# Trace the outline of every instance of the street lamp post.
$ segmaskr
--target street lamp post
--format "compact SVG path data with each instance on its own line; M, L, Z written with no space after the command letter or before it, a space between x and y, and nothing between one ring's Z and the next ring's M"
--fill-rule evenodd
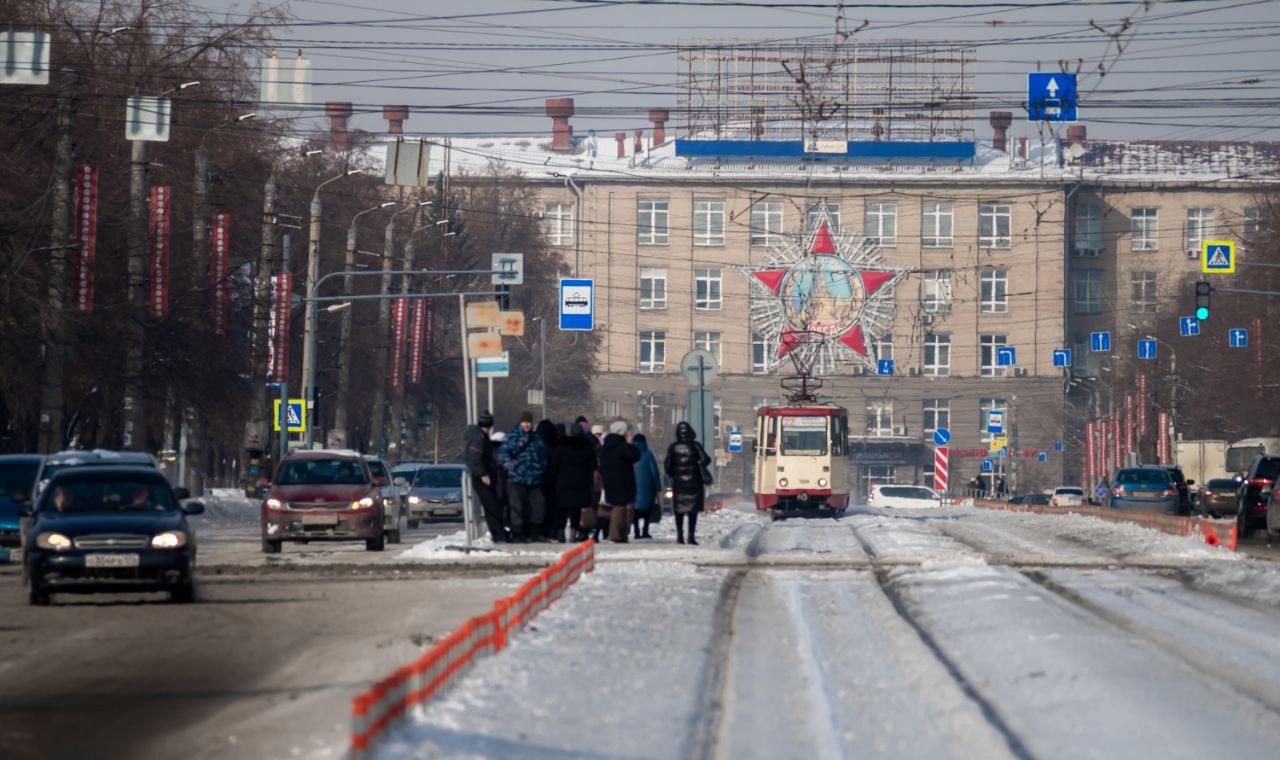
M391 304L387 297L390 293L391 279L394 268L394 250L396 217L409 211L415 211L420 207L416 204L392 214L385 228L382 267L379 290L377 333L378 338L375 348L373 402L370 415L371 444L378 453L384 453L381 442L386 426L385 414L387 378L389 343L384 350L383 343L388 338Z

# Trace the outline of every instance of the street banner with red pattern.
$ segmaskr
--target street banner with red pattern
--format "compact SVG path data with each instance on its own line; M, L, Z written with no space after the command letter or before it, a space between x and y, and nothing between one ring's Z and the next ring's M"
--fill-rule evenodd
M227 282L229 269L229 248L230 216L227 211L213 212L210 246L210 286L211 300L210 313L215 335L226 336L229 325L229 290Z
M75 231L77 246L73 270L72 299L75 308L85 313L91 313L93 309L93 266L96 248L96 212L98 192L98 168L87 164L79 166L76 177L75 207L76 211Z
M1131 453L1136 451L1135 430L1134 424L1135 408L1135 400L1133 394L1127 394L1125 398L1125 407L1124 424L1126 451Z
M166 319L168 312L168 293L170 214L171 189L167 186L154 186L151 193L150 243L151 247L150 278L148 294L149 313L152 319L161 320Z
M405 323L407 312L408 298L399 298L395 300L393 319L393 340L391 352L391 387L396 388L402 387L404 370L403 366L405 342Z
M1097 467L1095 447L1095 426L1093 422L1086 422L1085 447L1085 455L1084 455L1086 474L1086 487L1091 487L1097 480Z
M287 380L292 287L291 273L283 272L273 277L273 291L272 300L273 306L268 353L268 371L275 382L283 382Z
M1156 434L1157 452L1158 464L1170 464L1169 428L1170 426L1168 413L1163 411L1158 414L1158 418Z
M424 354L424 341L426 337L427 304L425 299L419 298L414 301L413 310L412 328L410 342L408 377L408 384L421 384L421 373Z
M1144 374L1139 374L1138 380L1137 419L1138 437L1145 438L1148 432L1148 413L1149 397L1147 376Z

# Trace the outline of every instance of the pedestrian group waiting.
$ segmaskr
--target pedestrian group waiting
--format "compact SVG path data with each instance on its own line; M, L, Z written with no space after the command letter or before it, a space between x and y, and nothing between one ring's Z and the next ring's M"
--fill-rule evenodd
M486 410L465 432L465 461L473 490L482 507L493 542L582 541L590 537L624 543L631 537L651 540L650 525L663 517L662 494L664 482L671 488L678 543L695 545L698 514L703 511L706 488L712 484L711 459L697 439L692 426L683 420L676 427L676 439L667 448L661 469L643 433L630 434L625 420L592 427L583 416L568 425L543 420L535 426L532 412L523 411L518 425L509 432L493 431L493 415Z

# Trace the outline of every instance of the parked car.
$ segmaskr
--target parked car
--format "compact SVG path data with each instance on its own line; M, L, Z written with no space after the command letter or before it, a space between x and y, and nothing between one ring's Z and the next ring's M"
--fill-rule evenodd
M33 487L44 456L37 454L0 455L0 561L17 561L21 556L21 519L18 513L31 504Z
M1050 506L1059 507L1076 507L1083 506L1086 500L1086 495L1083 488L1077 487L1058 487L1052 492L1049 502Z
M1107 505L1113 509L1149 511L1176 515L1180 513L1180 496L1172 475L1167 468L1159 466L1138 466L1118 469L1112 479L1107 498Z
M162 473L152 468L133 466L97 466L67 469L53 475L35 504L22 509L32 519L24 560L24 574L31 604L48 605L54 592L107 592L168 591L173 602L193 602L196 537L186 518L204 512L204 505L198 501L180 502L186 489L173 489Z
M1273 483L1268 495L1264 520L1264 527L1267 532L1269 540L1280 537L1280 480Z
M408 498L417 470L432 463L419 461L400 461L391 470L392 482L399 490L404 511L407 515Z
M876 507L917 509L922 508L934 508L943 506L943 498L939 493L927 487L911 485L889 485L881 484L871 486L867 500L868 504Z
M1014 504L1037 505L1050 505L1050 495L1042 493L1036 493L1034 494L1026 494L1015 496L1009 499L1008 503Z
M144 452L94 449L92 450L70 450L48 455L44 460L36 477L33 492L33 498L38 498L44 485L54 474L70 467L93 466L140 466L158 470L157 460L151 454Z
M1239 539L1248 538L1256 528L1265 527L1268 509L1268 497L1280 472L1280 455L1261 454L1255 457L1237 491L1236 515Z
M380 486L376 484L363 455L350 450L321 450L294 451L281 461L262 507L261 527L263 553L279 553L284 541L365 541L367 551L381 551L385 548L384 517L385 508Z
M399 488L393 483L384 462L378 456L365 454L365 459L375 483L380 488L384 509L384 532L387 543L396 544L401 543L400 523L403 507Z
M1192 502L1191 495L1191 486L1195 485L1196 481L1186 479L1180 466L1173 464L1169 465L1159 465L1169 472L1179 493L1179 507L1178 514L1186 516L1190 515Z
M450 518L461 517L463 513L462 484L466 469L464 465L452 464L431 464L419 467L414 474L408 497L408 525L410 529L417 528L421 521L445 517Z
M1243 482L1228 478L1212 479L1202 485L1198 495L1197 510L1214 518L1218 518L1235 514L1237 505L1237 492L1239 485Z

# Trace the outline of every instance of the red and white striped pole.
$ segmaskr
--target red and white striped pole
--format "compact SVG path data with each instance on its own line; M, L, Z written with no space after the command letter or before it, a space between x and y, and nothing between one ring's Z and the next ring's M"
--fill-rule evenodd
M945 446L935 446L934 469L934 489L941 493L947 493L949 480L949 447Z

